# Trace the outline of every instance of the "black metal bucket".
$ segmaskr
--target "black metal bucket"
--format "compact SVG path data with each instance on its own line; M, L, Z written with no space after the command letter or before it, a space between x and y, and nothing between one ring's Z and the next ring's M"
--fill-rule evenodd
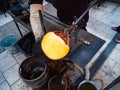
M28 33L20 39L17 43L20 48L28 55L32 55L32 49L34 45L35 41L35 39L33 33L34 32L30 32Z
M25 61L24 60L20 66L19 70L19 74L22 80L29 86L33 88L36 88L41 87L48 81L50 73L49 75L49 67L48 69L47 64L39 62L41 61L39 60L37 60L36 57L31 57L27 58Z

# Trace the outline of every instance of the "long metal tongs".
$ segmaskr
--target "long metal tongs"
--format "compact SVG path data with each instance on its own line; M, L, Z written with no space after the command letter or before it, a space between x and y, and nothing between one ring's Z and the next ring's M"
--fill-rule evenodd
M64 30L64 32L69 34L70 33L75 30L78 26L78 24L83 18L87 13L89 10L91 8L96 4L98 0L96 0L92 1L89 5L89 6L81 16L68 28ZM77 39L81 41L87 45L91 44L90 43L90 42L81 37L74 37ZM76 36L78 36L77 34ZM75 36L75 35L74 34L74 36Z
M42 12L43 11L39 10L39 15L42 28L43 33L45 34L46 32L46 30L43 17Z

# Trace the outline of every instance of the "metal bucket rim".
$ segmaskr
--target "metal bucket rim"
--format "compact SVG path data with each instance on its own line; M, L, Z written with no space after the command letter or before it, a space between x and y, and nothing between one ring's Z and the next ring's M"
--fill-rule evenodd
M57 75L55 75L51 77L48 82L48 90L52 90L50 88L50 84L52 80L53 79L57 77L61 77ZM65 78L66 83L65 87L66 85L65 90L67 90L67 82Z
M89 83L93 85L95 85L93 86L97 89L95 90L100 90L98 86L96 85L97 84L92 81L88 80L83 80L85 81L80 82L77 88L79 90L79 88L82 84Z
M22 78L21 72L21 68L22 64L25 64L23 63L29 60L29 58L36 58L33 56L31 56L29 57L21 63L20 67L19 68L19 74L22 79L26 81L33 81L37 80L44 75L47 69L47 64L43 63L45 67L43 73L42 71L42 75L41 73L40 76L34 79L29 80L24 78L23 76Z

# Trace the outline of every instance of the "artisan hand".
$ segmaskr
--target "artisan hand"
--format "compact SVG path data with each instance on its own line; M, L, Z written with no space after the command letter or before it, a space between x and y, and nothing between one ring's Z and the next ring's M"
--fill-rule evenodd
M44 33L42 30L41 24L39 16L39 12L38 11L43 9L43 8L42 4L31 4L30 7L30 21L32 28L36 41L39 41L42 37Z

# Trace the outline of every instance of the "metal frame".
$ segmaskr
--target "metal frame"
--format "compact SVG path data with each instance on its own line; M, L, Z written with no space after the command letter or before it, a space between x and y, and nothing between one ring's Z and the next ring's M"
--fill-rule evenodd
M91 73L90 77L91 75L90 79L94 79L93 78L96 74L97 72L102 66L110 54L113 50L117 44L114 40L115 40L115 38L120 36L120 35L118 32L111 41L100 55L95 61L90 68L90 75Z

